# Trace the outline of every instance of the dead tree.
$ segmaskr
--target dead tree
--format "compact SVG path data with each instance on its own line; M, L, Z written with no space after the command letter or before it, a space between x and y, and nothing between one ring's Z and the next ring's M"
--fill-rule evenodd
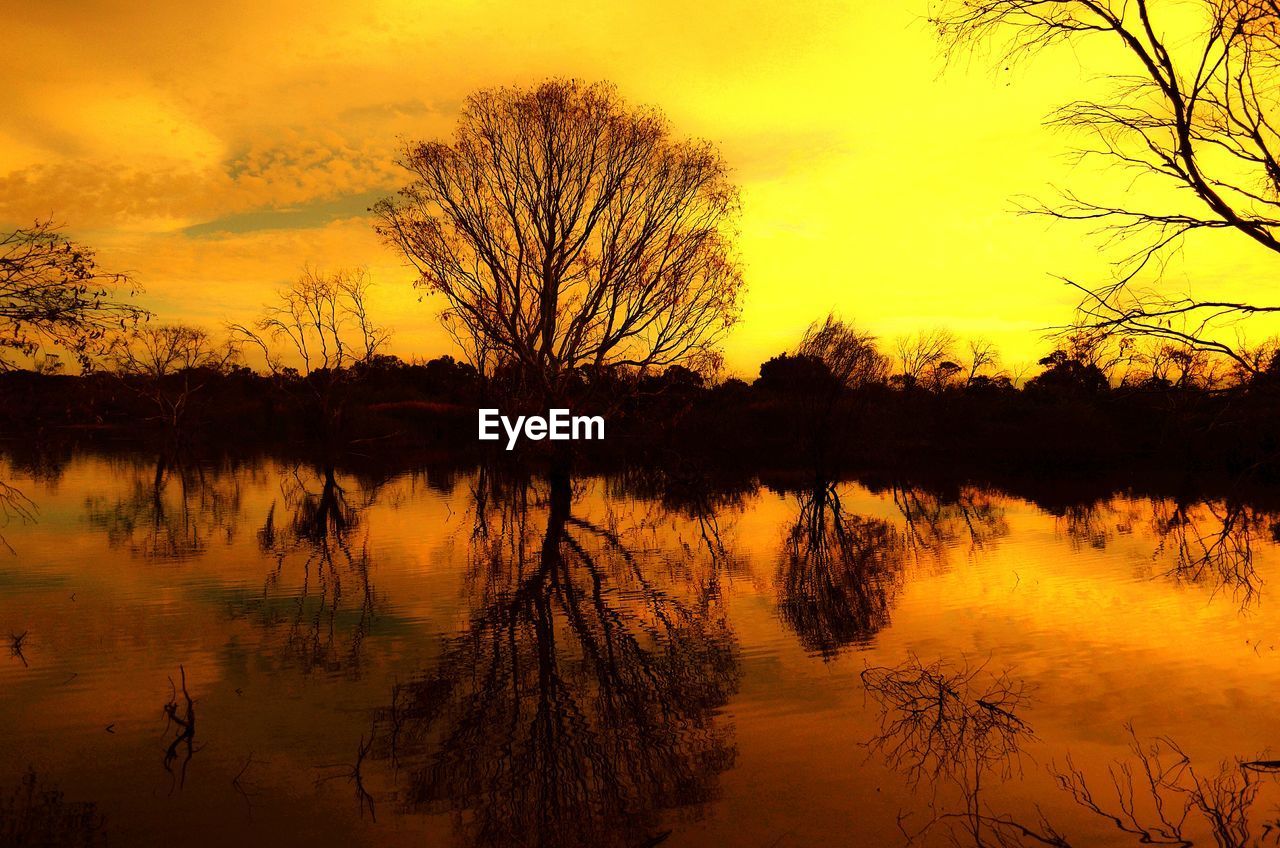
M232 324L229 328L234 337L260 352L268 369L286 390L298 392L305 398L328 451L335 450L346 402L346 389L355 368L373 363L389 342L391 331L372 320L367 302L373 283L364 269L341 270L328 274L307 267L291 287L280 292L277 302L267 305L259 320L250 325Z
M899 337L895 342L899 370L897 379L904 388L925 387L935 390L940 389L949 379L961 370L955 360L956 337L948 330L936 329Z

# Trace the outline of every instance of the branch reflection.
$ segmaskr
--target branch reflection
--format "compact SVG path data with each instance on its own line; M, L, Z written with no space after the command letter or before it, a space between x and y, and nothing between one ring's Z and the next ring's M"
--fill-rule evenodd
M375 615L375 599L367 532L360 533L362 512L376 499L379 486L362 487L362 500L356 503L339 482L333 465L326 465L311 476L298 467L281 480L282 502L290 517L282 523L277 517L277 504L274 500L257 535L260 549L276 561L263 586L265 624L269 629L284 623L291 655L306 674L317 669L333 672L359 669L362 645ZM285 592L286 585L292 610L280 616L270 599ZM353 604L343 596L354 587L356 600Z
M835 482L819 479L810 489L796 495L800 510L785 539L779 583L779 611L806 650L829 657L850 646L867 644L877 632L889 624L891 608L901 588L905 541L903 535L885 520L850 514L844 508Z
M474 845L636 846L663 838L661 812L703 803L716 796L718 775L732 765L735 755L731 732L717 716L738 685L737 643L724 615L718 591L705 592L674 578L662 559L681 553L634 550L629 529L574 513L574 483L565 475L552 476L547 483L503 480L486 472L477 485L469 565L472 618L463 632L446 640L441 657L427 674L395 687L391 704L378 721L379 751L409 775L402 802L412 810L454 811L464 838Z
M1152 526L1158 540L1156 558L1169 554L1173 560L1164 573L1178 582L1210 586L1215 594L1220 591L1229 592L1245 609L1256 600L1261 590L1262 580L1254 565L1254 537L1268 525L1263 516L1237 502L1212 502L1154 501Z
M234 471L187 461L179 455L160 454L150 472L137 469L129 491L123 496L113 500L100 496L88 497L85 506L90 526L106 533L110 546L127 549L132 556L151 561L177 562L203 555L211 540L221 537L228 542L233 538L240 515L241 503L240 478Z

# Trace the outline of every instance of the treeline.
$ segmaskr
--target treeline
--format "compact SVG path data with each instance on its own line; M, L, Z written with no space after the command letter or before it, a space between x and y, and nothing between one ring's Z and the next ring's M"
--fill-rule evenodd
M607 439L573 446L587 461L624 459L658 463L704 460L708 465L814 469L827 473L893 467L1074 472L1145 467L1174 473L1271 476L1280 455L1280 362L1248 376L1223 368L1202 355L1162 349L1108 349L1073 338L1047 356L1022 381L1000 368L994 349L984 343L959 344L945 333L929 333L899 341L893 354L881 351L874 338L834 318L812 326L794 349L765 361L753 379L714 379L678 364L653 375L617 368L577 374L558 401L580 412L606 415ZM422 451L477 453L476 408L491 405L518 412L528 403L517 368L495 367L487 375L448 356L413 364L375 350L331 368L254 370L191 328L150 327L150 349L185 351L162 366L145 367L140 356L82 376L16 370L0 374L0 431L12 438L102 438L264 449L309 446L326 454ZM549 445L524 442L522 450L536 454Z

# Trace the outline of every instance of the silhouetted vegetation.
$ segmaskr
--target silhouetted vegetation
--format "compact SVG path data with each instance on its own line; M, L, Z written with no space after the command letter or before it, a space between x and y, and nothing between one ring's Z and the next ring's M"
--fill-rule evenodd
M1239 327L1243 320L1280 312L1278 304L1256 301L1242 292L1209 297L1175 290L1162 276L1164 263L1187 237L1226 230L1275 254L1280 252L1277 191L1280 187L1280 146L1271 94L1280 42L1276 37L1277 5L1269 0L1211 0L1189 3L1149 0L947 0L935 6L931 20L949 58L991 49L1006 67L1061 44L1078 48L1109 45L1113 50L1089 54L1105 83L1053 111L1048 122L1086 140L1079 159L1123 169L1128 175L1098 197L1067 190L1057 199L1033 205L1026 211L1092 226L1107 247L1118 249L1111 279L1084 283L1067 280L1081 295L1074 326L1092 338L1154 341L1190 357L1204 352L1228 359L1236 368L1256 376L1274 368L1275 344L1249 344Z
M17 787L0 791L0 844L14 848L45 848L49 846L62 846L66 848L85 848L108 845L104 819L93 803L70 801L59 788L41 779L34 770L28 770Z
M622 367L569 386L562 401L577 413L607 413L607 439L574 446L586 458L700 458L713 465L746 464L746 468L912 468L943 462L972 473L1041 469L1071 474L1178 468L1187 474L1274 479L1280 452L1280 369L1253 375L1222 369L1202 355L1128 345L1103 349L1078 340L1048 354L1022 386L984 364L987 350L945 359L922 378L890 366L872 338L831 319L812 328L795 350L765 361L756 380L712 379L679 365L652 374ZM308 448L315 455L456 451L477 454L476 409L505 397L501 377L487 378L449 356L415 364L376 352L357 361L304 373L281 367L267 377L228 360L154 373L51 375L22 370L0 374L0 389L9 401L0 410L0 431L14 439L156 439L180 430L183 441L217 447ZM524 455L546 453L550 444L522 441ZM610 384L601 400L600 380Z
M572 80L552 80L531 89L492 89L474 93L463 106L453 140L409 144L399 161L413 179L399 194L376 205L379 233L419 272L418 286L441 294L448 304L444 322L480 373L505 377L508 398L522 397L540 408L556 405L619 366L646 369L707 360L735 319L744 282L734 249L732 225L738 209L738 192L715 145L675 139L666 118L656 110L630 107L609 84L584 85Z

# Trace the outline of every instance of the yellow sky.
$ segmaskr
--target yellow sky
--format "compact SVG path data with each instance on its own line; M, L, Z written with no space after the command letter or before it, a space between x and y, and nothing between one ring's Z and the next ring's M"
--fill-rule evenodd
M1096 280L1108 267L1083 229L1012 214L1018 195L1050 195L1054 185L1114 190L1121 178L1067 162L1071 141L1041 128L1043 114L1091 84L1091 70L1067 51L1009 73L980 66L943 71L924 15L928 0L830 3L649 2L641 4L442 3L237 0L211 5L87 0L10 4L0 42L0 224L10 226L53 214L73 235L98 247L104 267L129 269L147 290L141 301L165 320L210 324L247 319L303 266L368 266L380 288L376 304L395 332L395 353L432 356L449 346L435 324L436 302L420 303L398 258L374 237L365 209L404 179L392 162L400 139L446 135L463 97L477 88L560 76L613 80L629 100L663 107L680 132L718 142L744 190L741 248L750 284L745 313L727 346L731 370L752 375L760 360L794 343L808 322L834 309L885 337L935 325L995 340L1011 363L1034 359L1043 351L1042 328L1064 321L1074 300L1052 272ZM1262 252L1231 238L1192 246L1168 274L1175 283L1275 292Z

